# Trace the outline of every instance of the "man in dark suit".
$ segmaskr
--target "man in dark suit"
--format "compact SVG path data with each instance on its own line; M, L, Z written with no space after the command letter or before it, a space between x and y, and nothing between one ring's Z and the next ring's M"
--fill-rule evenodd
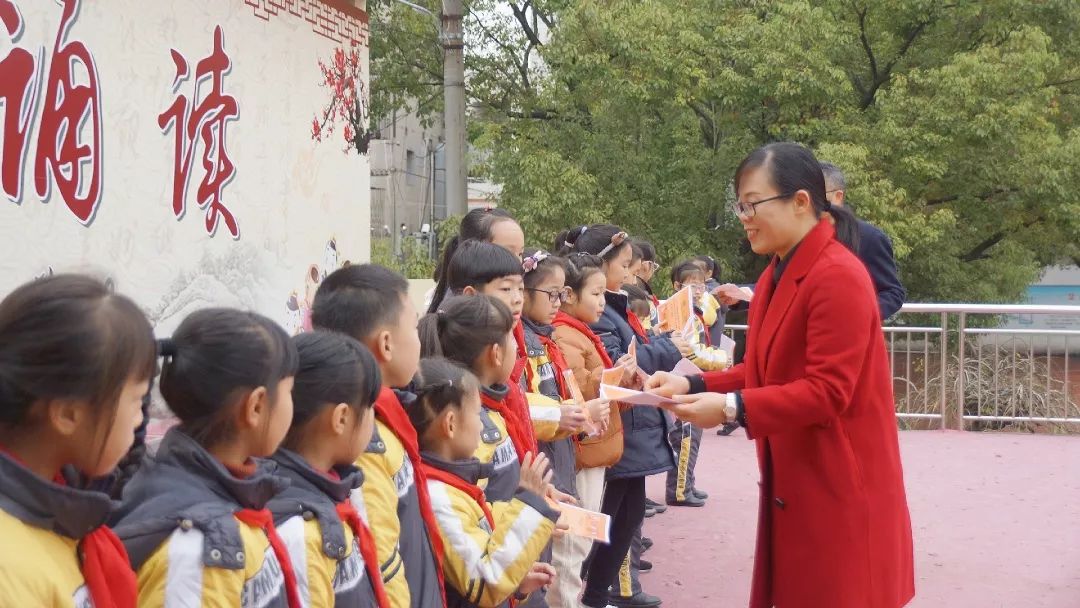
M859 242L857 254L870 274L876 293L882 320L888 319L900 310L906 298L906 291L899 278L891 241L883 231L869 223L860 219L858 223L859 227ZM836 165L822 162L821 166L826 182L827 197L832 205L844 206L846 181L843 173Z

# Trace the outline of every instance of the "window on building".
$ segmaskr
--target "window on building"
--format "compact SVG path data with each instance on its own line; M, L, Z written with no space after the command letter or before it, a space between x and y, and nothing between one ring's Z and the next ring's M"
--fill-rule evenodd
M413 151L409 150L406 153L406 183L410 186L415 186L419 184L422 171L419 158Z

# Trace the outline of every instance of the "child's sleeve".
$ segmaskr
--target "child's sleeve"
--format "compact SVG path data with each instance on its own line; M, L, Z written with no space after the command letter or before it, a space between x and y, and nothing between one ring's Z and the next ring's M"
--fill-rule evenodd
M468 497L453 495L445 484L434 482L429 484L433 507L443 536L446 555L444 570L447 584L455 589L470 603L482 608L497 608L513 595L538 559L550 539L559 513L549 507L541 497L519 489L513 501L490 504L495 521L494 530L490 533L479 523L485 518L477 505Z
M203 561L203 533L195 527L187 530L177 529L168 538L150 557L137 572L138 606L165 606L180 608L223 608L237 606L243 593L245 570L205 567Z
M536 438L541 441L555 441L570 435L559 431L559 425L561 418L561 404L557 401L540 393L529 392L524 394L528 407Z
M365 477L363 488L364 505L374 540L380 569L387 594L393 608L409 608L411 604L411 595L405 575L405 569L399 549L399 542L401 531L398 515L398 493L385 454L365 452L357 461L357 465L363 470ZM382 429L381 433L388 433L388 430Z
M297 582L298 592L303 606L317 607L322 606L329 607L334 606L335 600L333 581L337 568L337 561L327 556L322 547L322 535L318 520L306 520L298 514L277 527L278 533L286 547Z

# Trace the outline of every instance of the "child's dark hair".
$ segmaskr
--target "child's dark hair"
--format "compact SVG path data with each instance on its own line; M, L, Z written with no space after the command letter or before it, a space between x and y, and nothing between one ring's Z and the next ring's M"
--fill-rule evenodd
M826 197L825 179L820 164L812 152L804 146L793 142L773 142L757 148L746 157L737 168L734 179L735 192L738 194L742 177L750 169L765 168L773 184L783 196L790 197L800 190L808 191L816 217L820 217L822 213L829 213L834 219L837 239L853 251L858 251L859 239L857 220L851 210L843 206L833 206Z
M632 253L631 262L640 261L644 260L644 253L641 247L636 243L630 240L630 244Z
M112 292L103 281L76 274L58 274L19 286L0 302L0 427L14 429L26 423L31 409L36 403L56 399L88 400L101 420L111 420L115 415L115 405L128 382L149 380L156 371L156 346L151 325L137 305L127 297Z
M449 264L445 275L447 290L442 296L436 293L427 312L435 312L448 294L460 294L467 286L479 290L486 284L503 277L512 276L521 276L523 272L522 263L516 256L500 246L485 242L472 240L461 243Z
M671 275L671 279L672 283L685 284L689 279L696 275L701 276L704 281L708 278L708 273L702 270L697 261L693 260L685 260L680 262L673 267Z
M514 321L512 313L504 303L487 295L457 296L447 299L437 311L421 319L419 329L421 344L421 354L423 358L442 357L471 369L476 360L486 348L493 344L502 344L513 327Z
M649 262L656 262L656 251L654 246L648 241L637 238L635 238L631 240L632 244L640 249L641 253L641 260Z
M510 221L516 221L510 213L500 208L483 208L470 210L461 220L458 233L449 240L442 252L439 263L435 270L433 278L437 281L433 300L441 301L450 289L447 280L447 274L450 263L460 245L469 240L476 240L484 242L491 242L493 235L493 228L501 222Z
M336 270L324 279L317 291L312 306L312 323L317 328L343 333L364 342L381 328L394 324L401 313L404 299L408 296L408 282L403 276L387 268L373 264L362 264Z
M617 226L610 224L597 224L586 226L579 226L568 230L556 236L556 250L564 257L571 253L587 253L601 257L606 262L618 256L624 248L629 246L628 238L625 232Z
M598 257L590 254L580 253L575 253L566 258L566 286L575 292L580 292L589 278L596 274L603 274L603 261Z
M445 410L452 407L459 408L464 398L469 392L478 390L479 382L473 373L460 365L443 358L429 358L420 360L419 367L411 387L416 396L415 400L405 405L410 421L416 430L421 442L430 426Z
M704 265L705 267L706 280L711 279L719 281L721 278L721 268L719 263L715 259L708 255L699 255L692 258L696 261Z
M292 393L293 399L293 417L289 433L285 441L286 447L294 448L302 438L303 427L314 418L326 407L332 407L343 402L350 405L358 415L370 408L379 395L381 384L381 374L372 353L357 340L341 333L318 331L301 334L293 338L299 360Z
M651 300L650 296L644 289L637 285L631 284L624 284L621 289L628 295L628 304L634 313L642 317L648 317L651 312Z
M295 375L298 367L297 349L283 329L270 319L256 313L224 308L210 308L194 312L181 323L170 339L161 341L161 351L164 358L160 382L160 391L169 407L181 421L181 428L204 447L210 447L230 438L235 430L232 420L234 402L246 392L265 386L272 400L276 398L277 385L283 379Z
M560 268L566 273L566 262L563 258L551 255L541 249L525 249L523 265L524 273L524 286L528 289L534 288L548 278L555 269Z

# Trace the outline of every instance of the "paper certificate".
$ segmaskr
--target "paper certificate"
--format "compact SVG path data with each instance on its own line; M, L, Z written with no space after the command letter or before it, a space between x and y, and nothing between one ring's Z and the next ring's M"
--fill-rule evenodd
M601 384L600 391L601 397L628 405L659 407L666 404L677 403L670 399L657 395L611 385Z
M564 381L570 392L572 398L578 406L584 410L586 420L584 432L590 437L596 437L599 433L599 428L592 418L585 399L572 370L564 370L563 375Z
M578 537L592 539L605 544L610 544L610 537L611 517L605 514L588 510L561 502L557 507L562 512L558 522L569 526L567 533Z

